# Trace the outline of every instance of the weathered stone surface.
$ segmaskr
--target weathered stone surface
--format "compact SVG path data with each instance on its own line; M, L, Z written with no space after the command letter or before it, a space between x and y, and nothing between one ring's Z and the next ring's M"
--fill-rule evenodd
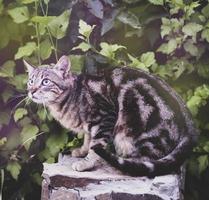
M122 173L109 166L104 162L102 166L97 169L91 171L85 172L76 172L72 170L71 165L78 158L72 158L68 156L62 156L60 155L58 163L52 164L44 164L44 170L43 175L44 179L42 189L42 200L112 200L182 200L182 194L184 179L184 173L179 174L171 174L169 175L156 177L152 179L145 177L132 177L123 175Z

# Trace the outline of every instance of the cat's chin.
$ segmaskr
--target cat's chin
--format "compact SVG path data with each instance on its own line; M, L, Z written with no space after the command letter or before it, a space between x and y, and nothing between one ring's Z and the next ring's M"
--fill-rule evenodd
M37 103L38 104L47 104L42 100L34 98L31 98L33 102Z

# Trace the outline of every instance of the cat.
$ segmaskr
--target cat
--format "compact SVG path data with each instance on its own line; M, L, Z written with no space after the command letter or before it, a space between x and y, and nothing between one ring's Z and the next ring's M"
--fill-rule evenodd
M82 147L72 150L72 156L77 157L83 157L85 158L72 164L72 168L77 171L83 171L92 169L98 165L102 159L106 160L109 164L127 174L134 176L153 176L162 175L178 171L180 167L191 153L198 137L198 130L193 123L192 118L183 101L169 85L158 77L144 71L127 67L117 67L104 70L100 75L76 74L70 71L70 61L67 56L62 56L54 66L50 65L45 66L35 67L24 61L29 76L28 83L28 96L35 102L39 104L44 104L49 110L51 114L62 126L75 132L84 132L84 141Z

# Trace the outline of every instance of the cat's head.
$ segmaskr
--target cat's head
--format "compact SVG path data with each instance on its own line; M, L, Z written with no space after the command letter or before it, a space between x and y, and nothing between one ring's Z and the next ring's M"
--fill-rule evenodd
M55 65L48 65L37 67L35 67L24 61L24 63L27 69L28 73L28 84L27 82L28 95L30 99L39 104L43 104L47 105L58 102L59 97L63 94L64 91L68 88L72 81L72 77L70 71L70 61L69 61L67 56L62 56L59 60Z

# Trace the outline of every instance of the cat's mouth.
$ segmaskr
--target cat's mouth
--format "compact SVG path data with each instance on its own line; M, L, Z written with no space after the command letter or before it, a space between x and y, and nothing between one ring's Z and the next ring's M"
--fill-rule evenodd
M34 95L32 95L29 91L28 96L33 102L40 104L43 104L44 102L44 100L39 98Z

